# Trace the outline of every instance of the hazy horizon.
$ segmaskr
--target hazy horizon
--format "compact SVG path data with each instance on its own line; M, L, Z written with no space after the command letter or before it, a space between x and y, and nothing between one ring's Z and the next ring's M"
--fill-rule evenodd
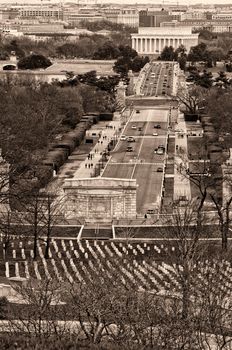
M97 0L97 3L109 3L122 4L126 2L128 4L138 4L136 5L145 4L164 5L175 4L183 5L198 4L205 4L209 5L220 4L224 4L226 5L231 4L232 6L232 0L216 0L218 1L214 2L211 0L206 0L202 1L196 0L172 0L174 1L158 0L110 0L112 1L106 0ZM60 0L54 1L56 0L17 0L19 1L13 0L0 0L0 4L19 4L17 5L24 4L39 4L37 5L46 4L52 4L65 3L70 2L83 4L94 3L94 0Z

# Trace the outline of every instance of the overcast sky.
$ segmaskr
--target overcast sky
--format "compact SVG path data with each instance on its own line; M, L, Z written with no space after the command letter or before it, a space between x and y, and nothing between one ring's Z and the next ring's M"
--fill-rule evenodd
M97 3L110 3L108 2L121 4L121 3L142 4L151 3L156 4L160 4L164 2L164 4L188 4L198 3L207 4L214 4L214 1L210 0L201 0L203 1L195 0L164 0L133 0L97 0ZM51 1L45 0L0 0L0 4L4 3L25 4L34 4L49 3L49 2L53 4L58 2L61 1L65 3L66 2L73 2L77 4L78 0L49 0ZM217 5L218 4L231 4L232 6L232 0L216 0ZM81 0L78 2L82 3L88 2L88 0ZM89 1L91 4L91 0Z

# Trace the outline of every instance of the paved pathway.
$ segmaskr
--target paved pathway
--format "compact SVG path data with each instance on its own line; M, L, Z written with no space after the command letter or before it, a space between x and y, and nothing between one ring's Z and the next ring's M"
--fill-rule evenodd
M73 152L69 159L73 158L73 162L66 162L61 168L56 176L49 183L46 187L46 191L52 191L58 194L59 193L64 194L62 189L65 178L68 178L67 173L68 170L73 170L75 166L77 168L73 175L74 178L88 178L95 173L95 168L99 162L102 156L101 153L107 149L107 147L111 140L111 138L119 136L119 129L121 125L121 120L118 118L117 120L109 122L108 125L112 126L112 128L105 128L102 130L102 134L95 146L91 150L90 154L92 154L92 160L88 158L88 154L78 154L78 150ZM87 132L87 133L91 130L88 130Z
M83 161L80 165L80 166L76 171L74 174L74 178L88 178L94 175L95 173L95 168L100 165L98 165L102 157L102 152L107 151L107 147L111 140L111 139L115 137L115 143L119 134L119 130L121 123L120 119L115 121L112 121L107 124L112 127L111 129L111 127L106 128L102 133L98 141L91 151L89 155Z
M176 132L175 137L175 144L174 179L174 200L178 200L180 196L185 196L189 201L191 198L191 191L190 182L186 174L186 169L188 169L188 160L187 153L188 155L187 149L188 145L187 144L188 139L187 138L187 132L186 125L183 114L180 113L178 117L178 121L176 126L176 130L181 130L184 132Z

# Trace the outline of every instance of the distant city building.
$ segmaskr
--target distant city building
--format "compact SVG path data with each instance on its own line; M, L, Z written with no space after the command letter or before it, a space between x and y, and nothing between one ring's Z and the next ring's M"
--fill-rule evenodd
M177 21L174 21L170 22L162 22L160 25L160 27L169 27L169 28L173 27L177 27L178 23Z
M201 20L207 19L207 14L204 10L204 12L200 11L195 11L197 10L193 11L192 10L190 11L186 11L186 12L181 14L180 19L181 20L194 20L203 19Z
M120 8L112 8L108 7L110 8L104 9L103 8L102 13L107 20L113 23L118 23L118 16L120 12Z
M94 9L77 9L71 10L73 9L69 9L65 11L64 10L64 14L63 19L68 23L73 26L77 26L82 22L91 22L102 21L104 18L104 16Z
M212 20L232 20L232 11L228 11L230 12L224 12L212 13L211 16Z
M23 36L23 32L19 31L16 29L11 29L7 27L4 27L0 29L0 34L4 37L18 37Z
M57 33L63 31L64 27L64 25L63 24L55 23L38 23L40 24L26 25L22 25L20 26L20 30L25 34L46 33Z
M141 4L131 5L120 4L112 6L108 6L104 5L98 6L93 1L89 2L61 2L56 4L52 4L41 0L41 5L11 4L6 4L0 5L0 27L8 26L7 30L16 30L21 33L20 25L33 25L45 23L54 23L58 22L75 27L80 26L80 22L96 22L106 20L118 24L135 28L156 27L177 27L179 21L179 26L184 27L190 27L194 30L206 29L216 33L221 32L231 32L232 22L232 6L228 5L217 5L199 4L190 6L175 4L151 4L150 6Z
M172 17L169 13L168 11L163 10L161 11L140 11L139 14L139 26L142 27L160 27L160 24L163 22L171 22L173 18Z
M192 34L191 27L182 27L139 27L138 34L132 34L132 48L136 50L139 54L144 55L152 55L161 53L165 46L171 46L176 49L181 45L184 45L187 51L189 51L191 47L198 44L198 34Z
M5 8L1 8L0 11L0 21L11 20L17 18L19 14L19 11L17 9Z
M181 21L180 24L182 26L187 26L187 27L191 26L193 30L200 30L205 29L210 31L214 33L231 32L232 30L232 19L230 20L189 20Z
M117 18L117 22L118 24L122 24L126 26L134 27L138 27L139 25L139 15L138 10L134 9L121 9L119 13Z
M51 20L62 20L63 18L63 11L61 8L55 7L28 6L29 7L23 7L19 9L19 17L22 18L45 18Z

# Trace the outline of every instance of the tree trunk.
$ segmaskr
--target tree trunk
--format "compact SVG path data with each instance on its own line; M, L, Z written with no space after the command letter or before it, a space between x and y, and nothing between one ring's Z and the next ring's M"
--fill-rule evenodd
M36 260L37 256L37 248L38 232L38 214L37 210L38 210L37 204L35 209L34 216L34 237L33 254L33 259Z
M49 259L49 255L50 241L50 233L47 233L46 244L44 257L46 258L44 259Z
M35 231L34 229L34 238L33 253L33 259L36 260L37 256L37 238L38 240L37 233L37 227Z
M222 238L222 249L223 251L227 251L228 245L228 239L229 223L229 206L227 206L225 212L224 216L221 230Z
M184 263L183 266L183 272L182 279L183 277L182 288L182 319L186 320L188 317L189 313L190 295L190 288L189 284L190 274L191 273L189 270L188 263Z
M226 228L227 224L226 226L225 222L222 228L222 249L223 251L227 251L228 240L227 236L228 232L227 233L228 229Z
M206 197L206 190L202 195L199 205L197 209L197 230L199 236L201 232L200 233L202 226L202 211Z
M52 219L51 215L51 199L48 195L47 202L47 209L48 211L47 216L48 214L47 223L47 231L46 244L45 253L44 255L45 259L49 259L49 252L51 236L51 223Z
M8 258L8 249L10 245L10 236L11 232L10 228L11 228L10 214L8 211L7 216L7 224L4 240L4 259L7 260Z
M188 283L184 282L182 290L182 317L184 320L188 318L189 310L189 290Z
M93 343L96 344L100 343L101 337L102 337L102 333L104 329L105 326L103 325L105 324L99 323L96 330L95 331L93 337Z
M4 260L8 260L8 249L10 244L9 240L6 239L4 243Z

